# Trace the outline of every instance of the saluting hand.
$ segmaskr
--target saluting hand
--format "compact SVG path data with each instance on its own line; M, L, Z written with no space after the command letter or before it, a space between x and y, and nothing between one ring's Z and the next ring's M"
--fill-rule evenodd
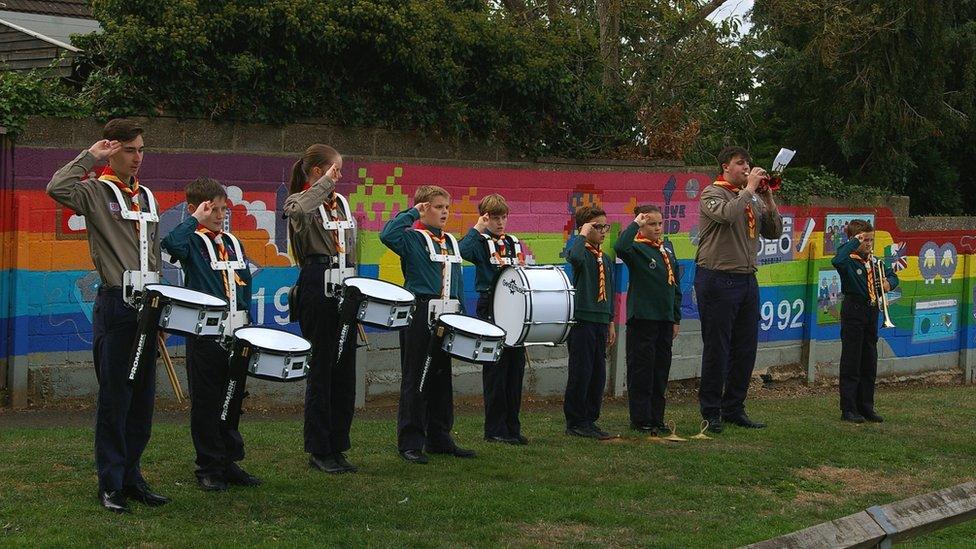
M329 169L325 174L325 176L329 176L332 181L337 183L341 180L342 176L341 170L339 168L336 164L332 164L332 165Z
M89 151L97 160L101 161L108 158L121 150L122 146L120 141L103 139L93 144L89 149Z
M428 210L430 206L430 202L420 202L422 203L418 203L414 206L418 211L421 215L425 214L427 210Z
M641 228L645 226L648 221L649 214L645 213L640 213L635 217L634 222Z
M480 233L484 233L486 229L490 220L490 214L486 213L480 216L474 227L474 229Z
M211 214L213 210L213 206L212 201L203 201L195 210L192 214L192 216L202 223L204 219L208 218Z
M593 222L587 222L582 225L579 229L579 234L585 237L589 236L593 230Z

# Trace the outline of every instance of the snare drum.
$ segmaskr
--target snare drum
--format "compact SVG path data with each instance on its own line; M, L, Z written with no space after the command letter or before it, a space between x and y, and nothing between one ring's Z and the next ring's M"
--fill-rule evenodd
M492 306L493 310L493 321L507 332L505 344L509 346L554 345L566 342L574 317L575 290L563 269L555 266L508 266L500 271L493 286Z
M361 277L352 277L345 279L344 284L348 287L356 287L362 294L363 298L359 306L356 317L360 323L380 328L391 329L404 328L410 324L415 306L415 296L409 291L395 284L377 279Z
M307 377L309 356L311 352L311 343L304 338L282 330L259 327L243 327L234 331L233 355L247 358L247 374L253 377L274 381L296 381Z
M506 332L501 328L489 322L476 318L458 314L442 314L437 320L435 332L439 336L443 335L443 341L441 347L444 351L457 358L465 361L479 363L492 363L497 362L503 349Z
M160 317L159 325L162 330L168 332L194 336L208 336L217 337L222 335L222 323L228 314L228 304L226 300L201 292L180 287L160 284L150 284L145 287L147 295L155 293L160 295L163 305Z

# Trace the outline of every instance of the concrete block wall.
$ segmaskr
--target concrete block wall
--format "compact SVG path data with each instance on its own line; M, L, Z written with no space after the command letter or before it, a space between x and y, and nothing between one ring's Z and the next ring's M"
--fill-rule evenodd
M537 263L564 265L563 254L573 236L572 212L582 205L597 204L607 210L613 227L608 238L608 251L636 204L655 203L663 209L667 234L680 260L680 281L684 295L682 333L676 342L672 379L696 378L700 368L701 343L693 285L698 229L697 193L712 181L712 169L622 162L512 161L518 156L495 145L432 140L421 136L303 124L281 127L252 124L219 124L196 120L157 119L146 121L147 154L139 179L154 191L160 203L163 235L186 217L182 188L201 174L216 178L229 188L232 230L243 242L254 271L254 308L251 315L261 324L297 332L297 325L287 323L287 291L298 275L286 252L286 226L280 214L293 162L310 142L327 142L345 154L344 178L338 190L348 197L360 226L361 274L402 283L398 258L378 241L378 232L393 215L411 205L414 190L422 184L442 185L454 195L449 230L461 237L477 218L477 202L488 193L502 193L512 208L508 229L524 241L529 257ZM830 258L842 239L835 235L851 217L870 217L878 228L876 254L897 263L902 284L890 310L897 328L882 331L882 371L897 372L952 368L972 370L973 352L973 218L907 220L907 201L896 198L875 205L820 202L812 206L783 206L786 222L781 238L764 242L757 252L761 264L760 347L757 369L799 364L810 376L835 375L839 349L838 299L832 286ZM98 280L89 257L82 218L52 201L43 190L53 173L101 136L97 122L36 118L14 144L12 186L3 189L3 242L11 244L1 263L0 360L6 362L14 404L93 394L95 388L91 364L91 309ZM399 380L396 334L369 331L373 351L360 350L360 402L397 392ZM560 395L565 381L565 348L535 348L527 377L527 391L539 395ZM253 382L251 392L286 402L300 402L304 383L282 384ZM457 362L455 390L460 394L480 394L480 371ZM624 392L623 349L617 345L608 390ZM628 273L618 264L617 308L624 316ZM473 269L464 267L467 307L474 310ZM183 341L172 336L168 341L179 365ZM168 282L179 283L179 272L169 264L163 273ZM166 378L160 375L160 394L167 396Z

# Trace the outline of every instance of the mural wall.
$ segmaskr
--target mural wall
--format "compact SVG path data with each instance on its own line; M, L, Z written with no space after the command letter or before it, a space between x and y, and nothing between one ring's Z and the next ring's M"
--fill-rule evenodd
M410 205L415 188L432 183L446 188L454 195L449 229L460 237L475 222L477 202L493 191L505 195L512 209L508 230L520 236L528 256L538 264L561 264L573 232L572 212L579 206L596 203L606 210L614 226L608 239L607 250L620 229L633 218L632 207L645 203L659 204L664 214L666 234L680 259L684 318L698 318L692 283L698 230L697 196L712 181L707 173L553 170L347 161L339 191L346 194L361 228L361 273L399 283L403 282L397 257L379 242L378 233L388 218ZM839 340L839 281L829 262L834 252L845 240L844 227L853 218L870 218L878 227L875 252L893 265L903 283L891 296L891 315L896 327L881 332L896 357L911 357L972 347L974 287L966 281L973 276L972 256L976 238L962 232L903 233L889 209L786 207L783 235L759 246L761 296L760 341ZM89 258L83 219L52 201L43 190L52 173L80 151L19 147L14 150L14 186L13 215L3 221L4 242L17 246L0 267L4 306L0 312L0 356L37 356L30 363L64 360L56 353L90 350L92 306L98 281ZM286 222L281 215L292 159L280 156L224 153L177 153L148 151L140 178L160 200L163 235L186 216L182 187L200 174L213 177L227 185L232 205L230 225L245 246L254 275L254 318L260 324L297 331L297 325L287 324L287 290L298 275L287 254ZM618 263L618 310L623 314L627 278L624 265ZM469 309L473 311L473 268L468 265L463 273ZM179 284L179 271L169 264L164 278Z

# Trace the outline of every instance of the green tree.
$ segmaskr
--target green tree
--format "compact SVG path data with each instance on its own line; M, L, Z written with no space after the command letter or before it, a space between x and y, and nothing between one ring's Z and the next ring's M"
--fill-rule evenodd
M971 200L962 197L974 191L972 176L961 177L972 153L974 85L973 51L976 46L976 3L965 0L871 0L757 0L753 12L754 38L765 53L757 69L758 86L749 105L754 117L763 118L761 139L784 142L802 151L797 159L812 166L822 164L853 182L865 183L910 195L913 213L961 213Z

